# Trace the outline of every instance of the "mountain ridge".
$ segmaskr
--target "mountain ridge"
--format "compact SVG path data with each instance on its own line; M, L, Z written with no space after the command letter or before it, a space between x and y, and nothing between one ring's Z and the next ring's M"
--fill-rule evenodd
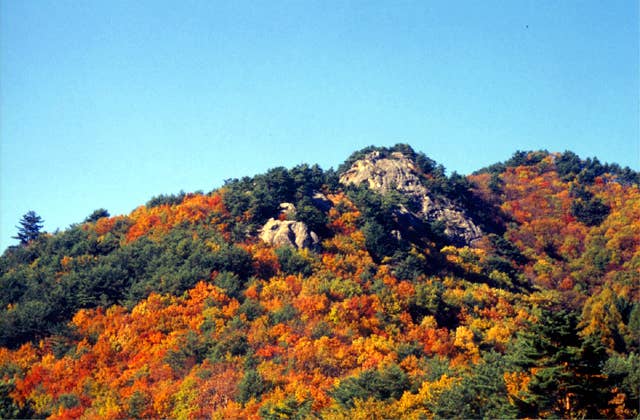
M446 174L444 168L408 144L356 151L335 171L307 165L271 169L265 174L230 180L213 192L158 196L126 215L112 216L100 208L80 224L7 249L0 258L0 417L306 418L314 416L337 418L512 417L632 417L638 414L640 302L640 197L638 172L590 159L583 160L572 153L518 152L507 162L490 166L467 177ZM456 217L439 217L447 210L478 230L468 241L454 231ZM444 208L439 215L428 210L436 204Z

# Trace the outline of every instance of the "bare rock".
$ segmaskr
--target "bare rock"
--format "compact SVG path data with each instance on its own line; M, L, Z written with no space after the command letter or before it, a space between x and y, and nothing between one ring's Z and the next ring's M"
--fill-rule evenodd
M305 223L297 221L293 221L287 220L283 221L270 218L260 231L260 238L265 242L274 246L292 246L296 248L311 248L315 246L319 243L319 239L316 234L308 229Z
M386 156L378 151L374 151L353 163L352 167L341 175L340 182L345 185L353 184L358 185L365 183L373 190L383 194L395 190L410 197L414 201L420 205L420 210L411 214L430 224L438 220L445 226L444 234L455 244L469 244L482 236L482 231L465 212L465 211L446 197L438 196L431 193L423 182L424 176L413 161L400 152L394 152ZM403 219L413 224L406 209L402 209L395 215L399 219Z
M296 208L294 204L292 203L285 202L279 204L280 213L283 214L289 218L294 218L296 213Z
M427 195L427 189L423 186L419 176L419 171L413 162L401 153L397 152L393 152L389 157L384 157L379 151L374 151L366 156L364 159L357 160L350 169L343 173L340 178L340 182L346 185L351 184L359 185L366 182L370 189L381 193L385 193L392 190L396 190L407 193L423 196Z

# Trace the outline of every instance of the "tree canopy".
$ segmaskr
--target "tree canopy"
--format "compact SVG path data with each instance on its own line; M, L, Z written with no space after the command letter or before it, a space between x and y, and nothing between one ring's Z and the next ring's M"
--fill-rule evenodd
M420 179L439 199L452 201L482 227L483 236L467 244L451 243L444 234L444 225L406 217L411 200L396 191L381 194L364 187L340 185L336 171L308 165L272 169L265 174L233 180L211 192L157 196L128 214L111 216L105 209L96 210L83 221L57 233L42 235L42 219L31 211L19 222L20 246L9 247L0 258L0 417L17 418L511 418L633 418L638 416L640 377L640 283L640 191L636 173L569 153L517 152L511 160L467 177L456 174L446 175L443 167L405 145L356 152L346 165L368 152L403 153L430 175ZM303 222L318 235L318 244L310 249L262 241L257 234L268 219Z

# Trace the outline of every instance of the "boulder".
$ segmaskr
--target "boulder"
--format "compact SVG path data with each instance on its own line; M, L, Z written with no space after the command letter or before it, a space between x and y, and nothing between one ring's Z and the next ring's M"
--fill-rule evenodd
M313 232L309 230L305 223L299 221L283 220L277 220L271 217L262 228L260 232L260 238L265 242L274 246L292 246L296 248L311 248L316 246L319 242L318 236Z

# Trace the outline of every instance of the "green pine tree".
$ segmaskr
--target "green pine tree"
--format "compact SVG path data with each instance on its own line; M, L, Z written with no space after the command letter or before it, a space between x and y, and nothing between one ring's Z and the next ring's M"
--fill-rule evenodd
M531 417L554 417L569 418L600 417L597 408L605 405L609 397L606 385L606 376L602 374L602 369L607 358L606 350L599 341L591 338L583 339L578 335L577 316L573 313L564 309L552 308L541 310L538 321L525 333L521 334L515 345L511 356L515 365L534 372L528 387L527 396L521 401L516 402L520 410L520 416Z
M41 217L31 210L24 215L19 222L20 226L15 226L19 229L17 235L12 238L14 239L18 239L22 245L25 245L32 241L37 239L40 236L43 225L43 221Z

